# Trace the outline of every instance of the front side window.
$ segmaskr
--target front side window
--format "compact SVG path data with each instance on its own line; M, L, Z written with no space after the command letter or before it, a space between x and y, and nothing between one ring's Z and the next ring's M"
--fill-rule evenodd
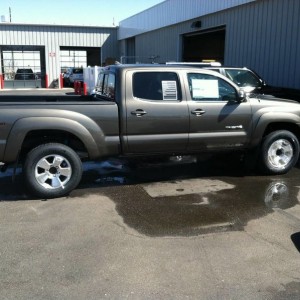
M190 91L192 100L199 101L222 101L237 100L237 93L234 87L224 80L218 77L212 75L206 74L193 73L189 73L188 76L189 89Z
M133 96L137 98L150 100L167 101L176 101L181 100L181 92L180 88L179 81L177 74L173 72L138 72L133 74Z

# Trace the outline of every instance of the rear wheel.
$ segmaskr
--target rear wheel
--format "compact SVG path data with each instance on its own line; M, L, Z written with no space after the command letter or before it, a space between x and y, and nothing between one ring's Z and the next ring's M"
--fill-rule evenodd
M24 166L24 172L26 184L31 193L39 197L46 198L52 198L64 196L74 189L80 182L82 174L82 164L80 159L76 152L66 145L55 143L50 143L41 145L35 148L28 153Z
M260 168L264 173L271 174L284 174L288 172L297 163L299 156L299 143L297 138L294 134L289 131L284 130L280 130L271 133L266 136L263 141L261 151Z

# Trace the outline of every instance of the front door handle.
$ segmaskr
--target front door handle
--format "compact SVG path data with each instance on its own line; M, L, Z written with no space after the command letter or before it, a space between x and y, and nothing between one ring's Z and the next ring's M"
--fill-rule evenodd
M201 109L197 109L192 111L191 112L191 113L197 116L200 116L204 114L205 112L205 111Z
M132 111L131 114L137 116L137 117L141 117L146 114L147 114L147 112L141 109L137 109L136 111Z

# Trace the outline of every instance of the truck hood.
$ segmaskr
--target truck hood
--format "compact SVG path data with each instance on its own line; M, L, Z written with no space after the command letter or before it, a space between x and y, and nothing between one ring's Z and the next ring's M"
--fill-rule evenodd
M269 101L276 102L281 105L284 103L289 103L300 104L300 103L295 100L287 99L283 98L279 98L272 95L262 94L253 93L249 94L250 99L251 98L255 98L259 100L260 101Z

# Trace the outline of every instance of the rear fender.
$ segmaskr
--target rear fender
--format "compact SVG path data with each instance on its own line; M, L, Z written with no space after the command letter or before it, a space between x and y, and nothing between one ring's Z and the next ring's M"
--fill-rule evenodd
M14 125L8 137L4 155L4 162L12 162L16 160L21 149L25 138L28 133L37 130L41 131L44 130L58 130L70 133L76 136L80 140L82 141L86 148L91 159L101 156L101 151L106 152L97 145L104 145L105 138L103 133L99 127L93 122L90 122L89 129L95 132L94 137L91 133L87 128L78 122L73 120L61 118L49 117L29 117L27 118L19 119Z

